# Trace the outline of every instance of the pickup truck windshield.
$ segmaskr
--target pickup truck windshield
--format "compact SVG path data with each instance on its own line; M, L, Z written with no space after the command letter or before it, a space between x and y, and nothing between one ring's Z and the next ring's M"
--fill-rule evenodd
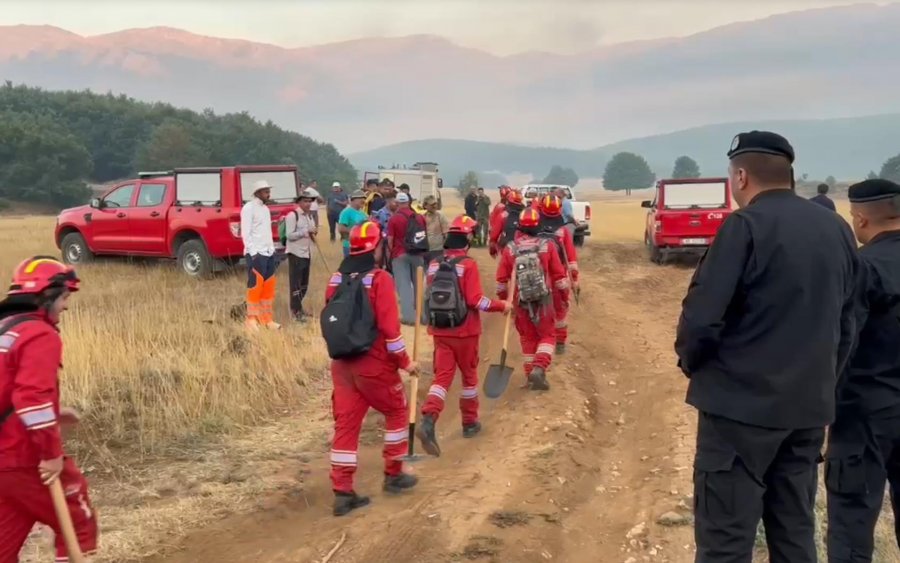
M556 187L531 187L525 189L524 197L531 199L532 198L545 195L551 191L556 189ZM571 190L567 187L562 187L567 198L572 200L572 195Z
M714 183L680 184L665 184L664 203L666 209L713 208L726 207L726 186L724 182Z
M259 180L266 180L272 185L271 198L272 202L292 202L298 195L296 177L294 171L272 171L252 172L246 171L240 173L242 198L245 203L253 197L253 184Z

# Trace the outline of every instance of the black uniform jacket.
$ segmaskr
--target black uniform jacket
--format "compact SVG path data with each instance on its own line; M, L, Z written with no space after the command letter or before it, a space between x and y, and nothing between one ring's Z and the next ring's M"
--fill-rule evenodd
M756 196L747 207L735 211L724 223L696 271L684 300L675 345L680 367L690 379L686 402L702 411L752 425L783 429L824 427L834 419L836 377L845 366L855 334L853 290L860 266L855 240L849 225L838 215L787 190L771 190Z
M866 415L876 413L893 415L900 414L900 231L892 231L879 234L859 250L861 265L861 281L857 294L857 326L859 330L859 337L839 386L838 397L838 412L851 411Z

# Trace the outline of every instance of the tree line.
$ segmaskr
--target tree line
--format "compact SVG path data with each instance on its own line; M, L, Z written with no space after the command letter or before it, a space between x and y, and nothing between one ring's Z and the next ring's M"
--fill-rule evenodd
M333 146L278 127L272 121L260 122L245 112L219 115L208 109L200 113L162 103L143 103L123 95L71 91L53 92L7 82L0 89L0 197L61 207L82 203L91 195L86 182L100 183L130 177L143 170L163 170L191 166L225 166L241 164L293 164L298 166L304 183L317 179L323 183L336 180L345 185L355 185L358 175L348 160Z

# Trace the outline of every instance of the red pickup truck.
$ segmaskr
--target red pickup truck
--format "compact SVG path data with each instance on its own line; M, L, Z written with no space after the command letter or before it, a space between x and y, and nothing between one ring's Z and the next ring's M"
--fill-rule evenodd
M641 206L648 209L644 239L652 261L658 264L664 264L670 255L683 254L702 255L713 241L720 227L732 210L732 202L728 178L701 178L697 179L668 179L657 181L655 197L652 201L642 201Z
M138 178L121 182L111 188L101 198L92 199L89 205L63 210L56 219L55 240L65 262L71 264L81 264L91 261L96 255L174 258L181 269L190 276L205 277L234 265L243 257L243 244L240 234L240 212L243 204L251 198L254 182L265 178L272 186L271 201L273 240L278 241L277 221L285 213L294 208L294 201L298 194L298 171L296 166L286 165L183 168L168 172L140 173Z

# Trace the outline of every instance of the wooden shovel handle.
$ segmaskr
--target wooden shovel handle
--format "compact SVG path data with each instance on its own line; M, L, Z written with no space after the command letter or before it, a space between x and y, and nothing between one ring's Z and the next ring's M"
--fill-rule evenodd
M58 477L49 486L50 491L59 526L62 533L68 556L68 560L72 563L84 563L85 559L80 548L65 498L61 483Z
M504 352L507 350L509 333L510 331L511 319L515 312L512 309L506 318L503 339L502 349ZM514 264L512 271L507 301L508 303L512 304L514 297L516 286L516 269Z
M415 328L412 357L412 361L418 361L418 354L420 338L421 321L423 305L424 283L424 271L422 266L418 266L416 272L416 311ZM417 412L418 375L412 375L410 379L409 402L409 421L410 425L414 425L416 420ZM412 441L412 436L409 440Z

